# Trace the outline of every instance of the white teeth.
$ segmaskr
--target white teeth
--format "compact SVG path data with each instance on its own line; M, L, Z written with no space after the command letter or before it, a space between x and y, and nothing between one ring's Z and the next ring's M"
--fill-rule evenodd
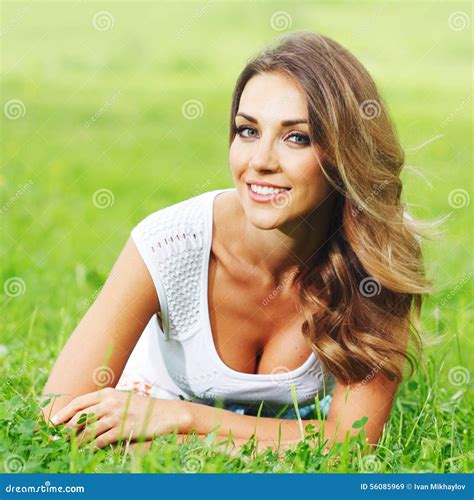
M251 190L256 193L263 195L275 194L280 192L287 191L287 189L283 188L275 188L266 186L262 186L253 184L251 184Z

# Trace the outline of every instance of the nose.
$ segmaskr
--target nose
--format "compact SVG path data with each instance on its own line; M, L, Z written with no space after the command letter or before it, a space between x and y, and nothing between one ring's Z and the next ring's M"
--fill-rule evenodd
M249 163L249 167L259 172L264 171L273 171L278 169L279 164L276 156L274 153L273 143L270 138L267 140L260 140L255 143L255 148L252 153Z

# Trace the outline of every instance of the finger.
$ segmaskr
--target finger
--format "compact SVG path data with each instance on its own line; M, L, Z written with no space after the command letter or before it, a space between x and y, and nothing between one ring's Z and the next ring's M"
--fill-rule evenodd
M116 428L113 428L97 437L93 442L93 445L98 448L103 448L108 445L114 443L118 442L118 432Z
M59 411L50 421L55 425L68 421L72 417L79 411L80 411L99 402L103 397L103 390L99 390L94 392L88 393L75 398Z
M78 443L81 447L81 445L89 442L93 439L101 435L110 430L114 427L113 423L108 417L104 417L84 428L77 436Z
M69 420L64 427L66 429L74 429L77 431L83 427L87 424L91 425L95 421L104 416L103 408L98 404L83 409L79 411L71 418Z

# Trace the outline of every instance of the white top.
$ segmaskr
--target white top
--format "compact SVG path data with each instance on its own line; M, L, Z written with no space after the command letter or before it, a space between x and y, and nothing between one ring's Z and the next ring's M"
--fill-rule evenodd
M131 232L132 238L150 273L157 291L161 312L162 324L156 314L150 319L128 361L118 385L126 379L138 378L146 383L159 388L153 395L165 399L191 399L199 403L212 404L218 399L224 402L253 405L263 400L275 409L287 404L293 406L290 384L294 384L299 407L312 404L316 395L322 396L333 390L334 378L324 373L319 359L313 351L303 364L294 370L276 369L274 374L252 374L235 371L224 363L216 350L211 329L208 304L208 276L213 230L213 208L216 195L234 188L209 191L154 212L141 221Z

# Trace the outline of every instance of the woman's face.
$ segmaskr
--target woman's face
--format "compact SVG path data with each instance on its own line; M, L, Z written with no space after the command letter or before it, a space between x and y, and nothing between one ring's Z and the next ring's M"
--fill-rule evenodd
M236 187L247 218L253 225L262 229L272 229L305 216L321 204L329 196L331 189L318 164L320 149L310 142L306 99L303 92L295 81L280 73L264 73L252 77L247 83L243 91L234 124L238 130L231 145L229 153L229 162ZM289 189L277 194L260 190L261 194L253 194L249 185L254 181ZM284 123L291 120L298 123Z

